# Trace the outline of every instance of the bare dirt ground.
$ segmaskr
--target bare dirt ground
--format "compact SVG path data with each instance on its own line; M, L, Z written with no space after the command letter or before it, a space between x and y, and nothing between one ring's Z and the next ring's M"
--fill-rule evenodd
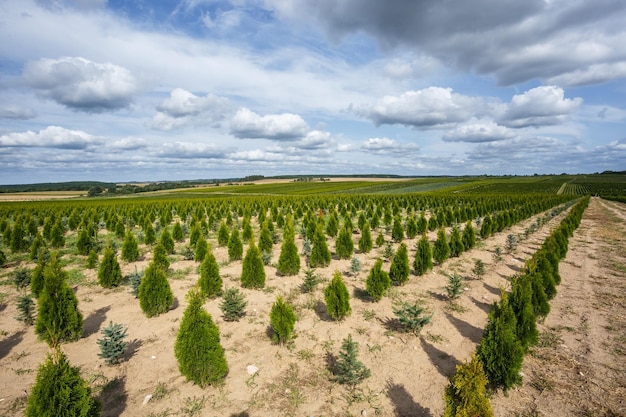
M43 192L31 192L9 193L0 193L0 201L35 201L57 199L61 199L81 197L87 194L83 191L45 191Z
M346 416L355 415L408 416L440 416L443 412L443 391L458 362L466 360L480 340L490 304L499 299L499 286L507 288L510 278L539 247L551 229L567 214L563 212L519 244L512 253L505 253L499 262L492 256L497 245L503 249L507 234L521 234L535 219L529 219L480 243L478 247L444 263L423 277L412 276L407 285L394 288L377 304L364 295L365 279L383 248L355 255L361 262L361 272L351 275L349 261L333 259L330 266L315 271L326 283L337 269L341 272L351 293L352 316L342 322L332 322L326 314L323 299L324 281L313 294L302 294L299 289L304 273L294 277L278 277L273 266L266 267L267 278L265 290L243 290L248 300L247 315L240 322L225 322L218 307L220 300L208 300L205 306L219 327L230 370L223 386L201 389L181 377L172 349L186 303L185 294L198 281L197 264L174 255L169 278L176 299L175 308L157 318L145 318L127 285L110 291L97 286L96 271L82 269L82 258L78 256L67 268L76 279L76 292L85 320L84 338L63 347L73 365L78 366L103 403L103 416ZM551 313L542 326L544 346L526 357L524 386L493 398L496 415L582 415L585 406L591 415L624 415L624 311L626 305L623 279L626 272L624 206L594 199L571 243L571 248L561 270L562 282ZM6 294L0 306L0 416L20 415L40 364L46 358L47 346L37 341L33 329L14 320L16 292L10 284L10 268L0 272L0 292ZM359 357L373 374L353 392L333 381L329 368L348 333L359 343ZM297 310L296 339L286 347L274 346L268 336L269 310L277 295L282 294ZM107 367L98 356L99 330L111 321L126 324L131 344L123 363ZM396 302L420 300L435 315L419 336L398 331L391 308ZM226 288L239 285L241 262L227 262L227 250L216 246L215 236L210 236ZM457 272L465 278L463 295L453 303L445 298L446 274ZM152 256L148 248L142 245L143 261L122 265L124 274L145 268ZM477 258L486 262L486 273L480 281L470 273ZM406 240L413 262L415 241ZM280 245L274 246L272 263L278 260ZM246 366L255 365L260 371L250 376ZM145 395L153 397L144 405ZM335 242L328 241L332 252Z

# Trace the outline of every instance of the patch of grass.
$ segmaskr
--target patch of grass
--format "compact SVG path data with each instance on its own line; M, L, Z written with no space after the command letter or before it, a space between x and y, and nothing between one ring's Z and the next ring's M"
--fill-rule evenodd
M353 330L355 330L357 334L361 335L366 334L368 329L365 327L358 327Z
M33 369L27 368L17 368L19 369L14 369L16 375L20 376L29 374L33 373Z
M301 360L308 362L310 362L315 356L314 352L310 349L302 349L304 350L299 350L296 354L297 358Z
M376 312L373 310L363 310L362 312L362 316L364 320L368 321L372 320L376 318Z
M539 336L539 340L536 347L545 348L553 348L557 346L562 340L557 332L553 330L546 330L548 331L541 332Z
M15 354L11 355L11 360L16 361L17 361L31 354L29 353L31 352L22 351L18 353L13 353Z
M552 381L544 376L535 374L530 380L529 383L532 387L536 389L541 393L545 391L551 391L554 389L554 385Z
M168 278L175 280L181 280L186 279L188 275L192 273L193 269L193 267L185 267L187 268L183 268L175 270L168 271Z
M170 394L172 390L169 389L165 383L162 382L158 382L154 390L152 395L152 399L157 401L160 400L164 398Z
M466 307L465 307L459 303L455 302L449 302L451 303L447 303L444 309L454 312L459 313L464 313L470 310Z
M204 408L206 401L206 397L202 396L203 397L199 397L193 396L195 397L187 397L183 399L183 405L178 413L185 416L192 417L199 415Z
M425 337L426 337L427 340L434 343L443 343L448 341L449 340L442 335L436 334L435 334L428 332L427 332Z
M81 268L74 268L67 270L68 276L68 278L66 282L71 286L78 285L87 285L86 277L83 273L83 269Z

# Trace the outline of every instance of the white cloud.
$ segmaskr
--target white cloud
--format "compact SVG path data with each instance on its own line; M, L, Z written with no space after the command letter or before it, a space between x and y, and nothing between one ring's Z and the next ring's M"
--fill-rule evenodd
M10 119L25 120L34 118L36 115L35 111L29 108L25 108L20 106L12 105L6 106L0 106L0 119Z
M102 143L102 140L83 131L71 130L56 126L49 126L38 132L31 131L10 133L0 136L0 147L43 148L53 148L71 150L83 150Z
M573 70L548 79L547 83L564 86L578 86L603 83L612 80L626 77L626 61L621 62L593 64L580 69Z
M187 142L174 142L172 143L166 143L156 149L156 156L162 158L189 159L223 159L225 156L225 150L213 145Z
M96 63L81 57L63 57L58 59L49 59L45 58L27 63L23 71L21 79L24 84L34 89L42 96L74 110L97 113L128 107L138 89L137 81L128 69L111 63Z
M429 87L418 91L408 91L398 96L385 96L375 104L352 109L358 114L370 119L377 125L388 124L401 124L418 128L439 128L465 121L474 116L483 114L485 110L485 104L482 99L454 93L451 88Z
M501 126L490 120L474 120L459 126L443 135L442 140L446 142L469 142L476 143L498 141L513 138L516 134L504 126Z
M157 106L158 113L153 118L152 127L159 130L169 131L187 125L210 125L215 127L219 126L219 122L223 120L230 111L230 104L228 99L211 94L201 97L181 88L176 88L170 92L170 96Z
M247 108L240 108L230 122L230 130L233 135L239 138L286 140L292 140L301 138L309 132L309 125L298 115L290 113L275 114L263 116L258 115Z
M553 86L540 86L527 91L522 94L513 96L511 101L503 115L499 118L498 122L506 126L518 128L532 126L540 126L560 124L566 121L572 113L578 109L583 102L582 98L578 97L573 99L564 98L564 91L562 88Z
M399 143L392 139L384 137L382 138L370 138L363 142L361 149L371 153L382 155L391 154L406 156L413 154L419 150L419 146L411 143L403 144Z

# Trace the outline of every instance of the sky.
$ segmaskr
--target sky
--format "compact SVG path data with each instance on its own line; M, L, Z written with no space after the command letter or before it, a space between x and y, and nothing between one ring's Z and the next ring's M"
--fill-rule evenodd
M0 184L90 180L119 182L227 178L260 175L393 174L411 176L438 175L519 175L599 172L626 168L626 0L185 0L0 0Z

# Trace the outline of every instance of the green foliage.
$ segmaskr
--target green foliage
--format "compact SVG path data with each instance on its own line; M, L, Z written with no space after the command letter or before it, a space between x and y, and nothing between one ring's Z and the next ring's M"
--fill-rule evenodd
M40 249L38 256L37 264L32 273L30 281L30 288L31 292L35 298L39 298L39 296L43 288L44 282L44 270L47 262L48 262L50 254L46 251L44 249Z
M339 230L339 224L337 216L335 212L333 212L330 216L326 225L326 234L331 237L336 237Z
M223 221L222 221L218 230L218 244L220 247L227 246L230 238L230 234L227 226L225 222Z
M305 271L305 277L301 286L301 291L304 293L310 293L316 290L319 280L319 279L313 270L308 268Z
M250 244L243 262L241 280L242 287L247 288L255 288L259 289L265 286L266 275L262 258L259 250L254 243L254 241L250 241Z
M181 242L184 240L185 236L181 223L177 220L174 225L172 231L172 238L177 242Z
M202 232L199 225L195 222L191 228L189 239L189 245L194 248L200 238L203 238Z
M264 222L260 232L258 246L261 253L268 252L266 253L271 253L273 246L273 241L271 235L271 233L269 229L268 222Z
M476 275L477 279L481 279L485 272L485 265L483 261L479 259L477 259L472 270L472 272Z
M36 260L38 255L39 250L46 247L46 244L44 239L42 235L38 232L37 232L34 239L33 240L30 247L30 252L29 259L32 261Z
M408 218L406 226L406 234L407 238L412 239L416 237L418 235L419 231L417 221L414 215L412 215Z
M437 234L437 238L434 244L433 251L433 260L440 265L448 259L450 252L450 248L444 228L440 228Z
M493 417L493 412L486 391L487 379L481 362L474 353L469 361L456 366L456 371L450 378L450 382L444 392L444 398L445 406L444 417Z
M202 262L205 258L207 255L209 249L208 246L208 242L203 238L205 237L199 237L196 242L195 247L194 256L194 260L197 262Z
M516 334L516 320L515 315L509 303L508 294L502 290L500 303L494 303L489 313L489 319L484 331L483 336L477 348L477 354L484 367L490 385L495 388L499 387L506 391L521 382L519 372L522 366L524 349Z
M221 294L223 282L221 278L217 261L211 250L206 255L199 269L200 275L198 282L199 287L202 294L205 297L213 298Z
M112 365L120 362L129 343L124 340L127 338L127 327L125 327L119 323L114 323L111 321L107 327L102 328L101 333L103 337L97 340L97 343L100 348L100 352L98 356L103 359L107 365Z
M371 372L363 363L358 360L358 343L353 341L351 333L348 337L342 340L342 345L336 365L336 379L340 384L344 384L353 388L367 378L371 376Z
M120 266L117 260L116 254L112 247L107 246L104 251L103 257L98 272L98 281L101 286L105 288L110 288L119 286L122 281L122 274Z
M7 258L4 252L0 249L0 267L4 267L7 263Z
M130 229L126 231L124 239L122 246L121 255L122 260L126 262L134 262L138 260L140 256L137 240L134 235L130 230Z
M138 294L141 309L147 317L151 317L159 315L168 311L174 303L174 297L165 272L162 267L153 261L145 271L139 287Z
M223 295L223 299L219 306L223 314L224 321L237 321L245 315L245 309L247 305L244 294L236 287L231 287L226 290Z
M78 234L78 239L76 243L77 250L80 255L86 256L92 250L96 249L97 245L96 232L92 227L82 227Z
M175 245L174 239L172 237L167 226L165 225L159 239L159 243L165 250L167 254L172 254L174 253Z
M391 236L394 242L401 242L404 238L404 230L400 216L395 216L393 221L392 234Z
M253 239L253 232L252 227L250 222L250 218L246 216L243 220L242 229L243 229L242 236L242 240L247 242L252 239Z
M282 345L291 339L295 326L296 316L292 306L283 300L282 296L278 296L270 311L270 325L273 331L272 338L274 342Z
M458 257L465 249L460 231L457 225L452 228L450 240L450 257Z
M325 267L329 265L331 260L331 253L328 248L323 230L320 224L316 228L315 233L313 237L313 245L310 257L309 262L310 267L314 268L321 267Z
M397 318L401 326L407 331L409 331L418 335L422 328L431 321L433 314L427 315L424 312L425 310L417 300L413 304L406 302L401 303L398 307L392 307L393 312Z
M86 260L85 267L88 269L93 269L97 266L98 260L98 255L94 249L90 250Z
M398 248L393 258L390 268L389 275L392 285L397 286L402 285L409 281L410 269L410 264L408 254L408 249L405 243L401 243Z
M482 222L480 230L480 237L484 239L492 235L492 220L490 216L485 216L485 217Z
M351 314L350 298L348 290L342 278L341 273L335 272L331 281L324 290L324 297L328 315L334 320L340 321L347 317Z
M135 270L128 275L127 279L131 287L131 294L135 296L137 299L138 295L139 287L141 283L143 277L144 271L138 272L136 267L135 266Z
M354 256L351 260L350 267L350 272L353 274L357 274L361 269L361 263L359 259L355 257Z
M291 276L297 274L300 269L300 258L298 254L298 250L295 243L295 234L293 230L293 221L290 215L287 219L287 223L283 235L283 241L277 267L279 274L286 276Z
M28 400L25 412L25 417L57 417L61 416L92 417L100 416L100 405L98 401L91 397L91 389L86 381L81 376L78 368L71 366L64 354L57 350L53 355L48 355L47 360L40 366Z
M372 249L373 245L371 233L370 225L366 220L362 227L360 228L361 232L361 238L359 239L358 246L360 253L369 253Z
M379 258L375 263L368 276L366 280L366 290L371 297L376 301L380 301L391 285L391 281L388 273L382 270L383 261Z
M510 304L516 318L516 335L526 352L530 346L537 344L539 335L536 324L536 317L534 313L532 302L532 287L530 281L527 276L522 275L514 278L512 282L512 292L510 298Z
M43 272L44 284L38 299L38 313L35 325L35 331L39 338L53 348L57 347L60 343L76 341L80 338L83 332L83 317L77 307L78 301L73 291L67 284L67 272L63 270L60 264L57 253L53 253Z
M335 248L338 259L349 259L352 255L354 251L354 244L352 238L352 229L348 227L343 227L339 232L339 234L336 240L336 244Z
M468 221L465 226L463 231L462 240L465 250L468 250L474 248L476 241L475 231L472 225L471 221Z
M207 386L218 384L224 380L228 372L228 365L224 354L224 350L220 343L219 329L214 323L211 316L203 307L203 296L197 291L191 290L188 295L189 304L184 313L176 339L174 349L175 356L178 362L180 372L189 380L203 388Z
M432 252L430 243L426 234L423 234L419 241L418 240L416 255L413 265L414 270L416 275L423 275L427 272L433 267L432 256Z
M16 268L13 272L13 282L15 286L18 291L23 291L25 288L30 287L31 271L25 268Z
M240 237L238 228L234 228L230 236L228 243L228 255L230 261L241 260L243 255L243 244Z
M51 236L50 243L53 248L62 248L65 244L65 232L64 228L59 220L57 220L52 228L51 232Z
M15 319L27 325L32 325L35 321L35 304L33 300L30 295L22 295L17 297L17 304L16 306L18 314Z
M153 226L151 222L147 222L145 226L144 227L144 243L147 245L152 245L156 243L156 233Z
M376 239L375 243L377 247L380 247L384 245L385 243L385 239L383 234L381 233L379 233Z
M448 284L446 287L446 291L449 299L452 300L457 299L460 295L462 291L462 280L460 274L454 273L448 276Z

